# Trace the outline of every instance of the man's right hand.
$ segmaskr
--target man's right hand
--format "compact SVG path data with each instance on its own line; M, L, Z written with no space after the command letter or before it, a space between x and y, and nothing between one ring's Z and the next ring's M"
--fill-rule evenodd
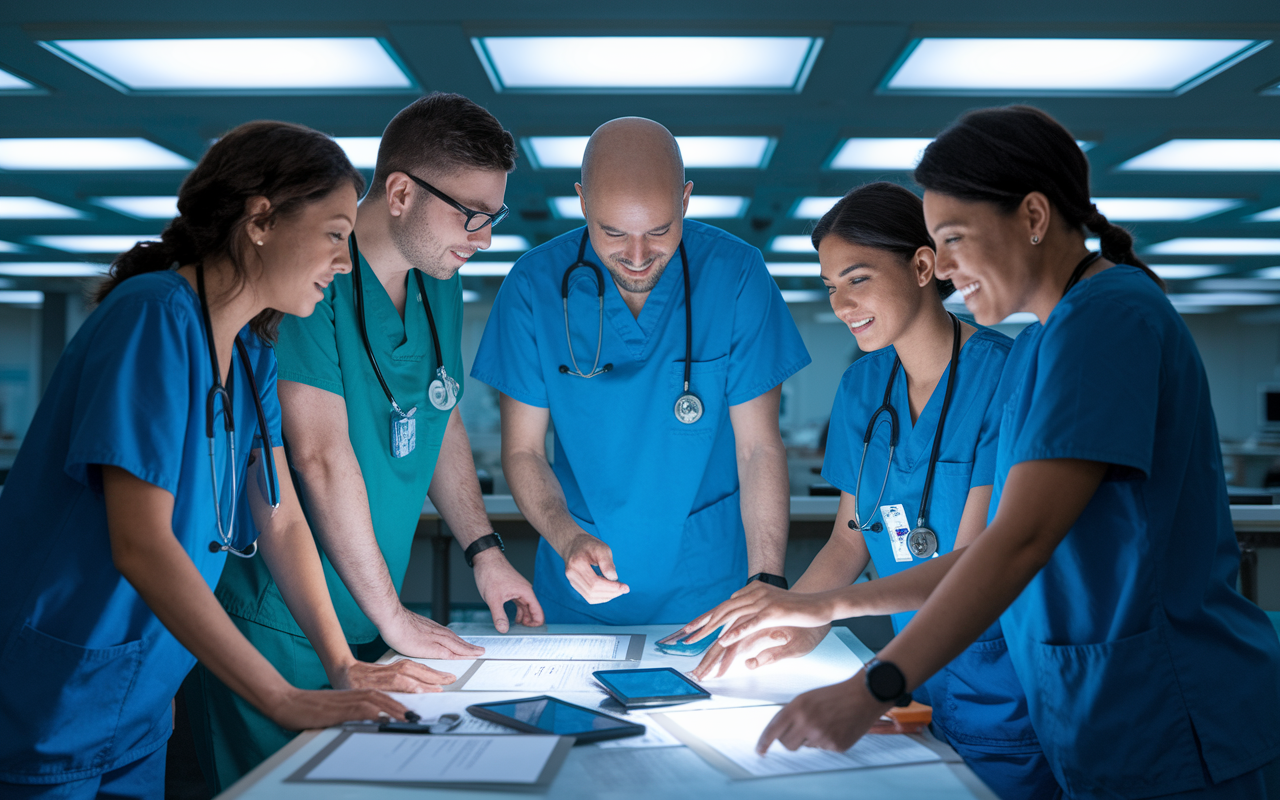
M690 674L699 680L724 676L736 658L745 658L744 663L747 668L753 670L770 663L788 658L798 658L812 651L825 637L832 626L826 625L817 628L781 627L762 630L728 646L715 643L708 650L700 663Z
M308 691L290 687L272 705L268 713L271 719L285 729L295 731L336 726L351 721L376 720L381 717L403 721L406 707L382 692L370 689L352 690L322 690Z
M618 580L618 575L613 562L611 548L598 538L584 532L572 539L562 556L566 566L565 574L572 587L590 604L599 604L607 602L629 592L629 587ZM593 567L599 566L600 575Z
M484 648L467 643L451 630L402 606L392 623L379 631L387 645L401 655L417 658L434 659L474 659L483 656Z

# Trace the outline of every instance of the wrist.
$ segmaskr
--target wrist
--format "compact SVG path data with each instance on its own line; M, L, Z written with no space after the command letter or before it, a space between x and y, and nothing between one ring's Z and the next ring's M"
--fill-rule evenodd
M478 572L485 570L486 568L499 566L508 562L505 556L504 549L499 547L492 547L481 551L473 556L472 561L472 568Z
M505 551L505 546L501 537L495 532L491 532L475 539L464 548L464 558L469 566L474 568L476 558L495 550L501 552Z

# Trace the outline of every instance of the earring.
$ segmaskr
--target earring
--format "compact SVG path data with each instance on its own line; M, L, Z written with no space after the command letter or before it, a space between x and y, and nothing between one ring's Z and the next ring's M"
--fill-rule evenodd
M264 245L264 242L261 240L257 240L256 243L259 247L260 246Z
M1038 245L1040 241L1040 237L1038 236L1033 236L1031 239L1031 243L1034 245ZM261 242L258 243L261 244Z

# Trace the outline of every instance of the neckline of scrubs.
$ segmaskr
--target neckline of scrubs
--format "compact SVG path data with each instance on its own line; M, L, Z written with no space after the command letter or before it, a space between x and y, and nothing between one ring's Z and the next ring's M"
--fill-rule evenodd
M638 360L643 359L650 342L656 339L655 334L665 329L664 320L677 286L683 282L682 263L677 249L672 255L657 283L649 293L639 315L633 315L621 294L610 272L602 266L603 277L605 284L605 315L619 337L626 345L632 356ZM601 265L605 263L591 245L591 252Z
M370 332L371 338L376 330L380 333L392 358L410 360L420 360L426 352L421 346L421 329L426 326L425 311L421 301L414 303L418 296L417 288L412 282L412 269L405 274L406 290L405 314L402 319L378 277L362 253L360 261L366 320L372 319L376 320ZM375 346L375 353L380 349Z

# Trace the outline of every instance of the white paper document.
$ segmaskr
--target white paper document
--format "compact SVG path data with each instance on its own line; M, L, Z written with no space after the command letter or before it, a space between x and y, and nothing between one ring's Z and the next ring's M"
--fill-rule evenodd
M528 693L563 692L581 692L602 695L604 691L592 676L593 671L619 668L617 662L547 661L493 661L481 660L458 689L464 692L524 692Z
M627 660L632 637L628 634L622 635L552 635L512 636L462 636L466 642L486 648L482 658L489 659L601 661L606 660Z
M385 783L438 783L535 784L538 780L562 737L552 736L464 736L370 733L351 733L303 776L306 781L351 781Z
M847 751L835 752L808 747L791 752L775 741L764 756L757 755L755 749L759 736L781 707L770 705L746 707L652 714L650 718L669 727L674 734L711 763L735 778L748 778L809 773L941 761L938 753L905 735L866 735Z
M605 749L648 748L665 747L679 747L684 745L681 741L661 725L650 720L635 720L646 726L646 733L642 736L634 736L598 742L598 747Z

